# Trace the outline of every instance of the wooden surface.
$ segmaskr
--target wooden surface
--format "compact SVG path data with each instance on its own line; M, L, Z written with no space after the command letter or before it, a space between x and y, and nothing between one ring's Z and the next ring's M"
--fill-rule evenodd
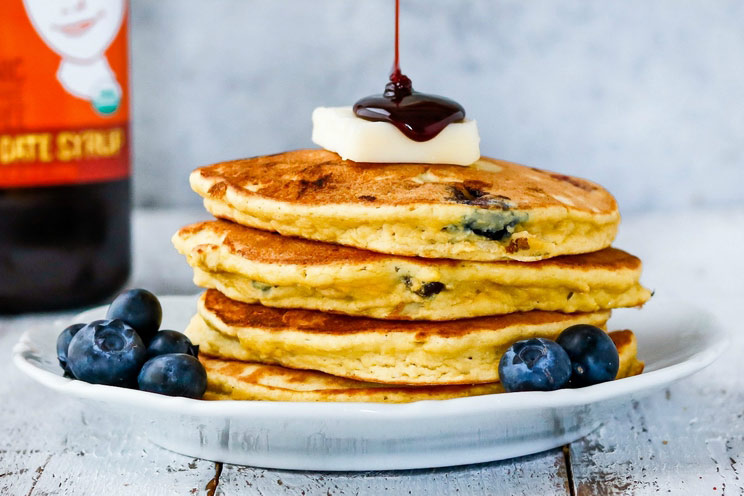
M733 334L732 347L718 362L692 378L617 411L599 430L566 448L506 461L447 469L342 474L277 471L217 464L170 453L149 443L143 435L133 431L126 412L113 416L40 387L17 371L9 359L10 349L23 331L35 326L47 326L70 315L60 314L0 318L0 472L0 495L174 495L205 494L228 495L259 494L267 495L448 494L581 494L654 494L729 495L744 494L742 458L744 451L744 337L738 311L744 304L744 209L626 217L616 245L639 255L645 263L644 283L660 293L706 305ZM164 293L194 293L186 263L170 248L169 236L180 225L206 216L200 212L139 212L135 219L135 266L132 284Z

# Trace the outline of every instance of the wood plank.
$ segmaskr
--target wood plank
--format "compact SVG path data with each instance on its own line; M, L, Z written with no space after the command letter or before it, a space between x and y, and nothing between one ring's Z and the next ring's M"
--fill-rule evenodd
M93 418L87 419L89 431L103 430L104 435L87 435L77 440L68 439L68 443L59 453L52 455L35 486L35 493L42 494L147 494L168 495L203 494L208 483L214 477L215 463L199 460L169 452L149 443L141 434L121 429L117 424L118 418L97 415Z
M441 494L480 495L484 494L505 495L568 495L569 491L566 467L563 451L559 449L525 457L503 461L469 466L422 470L345 473L311 473L260 469L225 465L219 481L219 494L226 496L249 494L296 495L369 495L397 494L434 496Z
M655 494L661 491L676 494L741 494L740 464L744 446L744 392L707 386L702 380L691 384L681 384L640 402L633 402L630 407L618 413L597 431L571 446L572 471L576 493L580 495ZM715 369L701 377L714 382L716 375ZM732 404L739 405L738 409L731 408Z
M0 440L0 495L14 496L31 494L51 455L38 449L29 449L11 445L4 440ZM6 432L0 427L0 435L5 436Z
M90 404L85 404L48 390L26 378L7 359L0 361L0 438L0 495L18 496L38 494L89 494L93 495L144 494L172 495L201 494L215 473L215 464L171 453L149 443L142 434L132 431L132 423L125 413L112 413ZM30 326L49 325L55 317L0 319L0 349L10 350L22 331Z

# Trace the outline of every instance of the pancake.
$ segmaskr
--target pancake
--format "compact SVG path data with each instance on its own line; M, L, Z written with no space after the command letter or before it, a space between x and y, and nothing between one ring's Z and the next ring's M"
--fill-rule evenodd
M609 247L615 236L620 219L615 199L599 185L586 180L484 157L471 166L408 164L363 164L341 159L337 154L323 150L299 150L280 154L225 162L197 169L190 176L191 187L202 197L208 212L244 225L287 235L357 247L388 254L483 261L506 260L535 261L560 255L586 253Z
M212 400L318 401L333 402L380 402L399 403L426 400L440 400L461 397L503 393L503 388L499 382L472 385L434 386L394 386L358 381L337 377L316 371L298 370L277 366L226 360L200 355L200 359L207 371L208 385L205 399ZM643 363L638 361L636 340L632 331L614 331L610 335L618 348L620 359L620 366L617 379L639 374L643 371Z
M558 257L538 262L481 262L418 258L381 254L365 250L291 237L244 227L228 221L210 221L184 227L173 238L174 244L195 270L195 284L207 288L215 288L235 300L284 308L303 308L383 319L444 320L536 310L582 312L641 305L650 297L649 291L640 285L641 260L614 247L588 254Z
M186 330L186 334L204 353L221 358L280 365L292 368L317 370L341 377L377 383L431 385L487 383L499 380L497 366L502 354L513 342L534 337L556 338L566 327L581 323L604 327L610 315L610 311L570 314L537 311L443 322L380 320L331 314L307 310L280 309L234 301L215 290L207 290L199 300L198 311Z

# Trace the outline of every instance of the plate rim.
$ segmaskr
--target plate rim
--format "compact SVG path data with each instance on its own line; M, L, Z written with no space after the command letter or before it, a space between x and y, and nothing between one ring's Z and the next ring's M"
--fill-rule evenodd
M111 386L91 384L57 375L36 365L31 358L35 333L44 332L38 329L25 331L13 348L12 356L15 366L32 379L44 386L64 394L81 399L121 405L134 405L159 411L208 417L251 417L257 415L286 415L288 407L297 420L321 417L336 419L364 416L375 416L403 420L414 418L429 418L448 417L454 414L462 415L464 411L473 413L513 411L540 408L564 408L586 405L643 392L651 392L697 372L708 366L725 351L730 340L730 333L723 328L715 315L693 303L680 300L663 300L660 304L683 305L706 319L705 331L707 346L694 353L684 361L620 380L577 389L565 389L547 392L525 392L486 395L442 400L425 400L407 403L341 402L302 402L247 400L236 401L226 400L209 401L165 396L148 392ZM166 295L159 298L169 300L194 298L194 295ZM98 311L106 306L100 306L76 315L73 320L84 313Z

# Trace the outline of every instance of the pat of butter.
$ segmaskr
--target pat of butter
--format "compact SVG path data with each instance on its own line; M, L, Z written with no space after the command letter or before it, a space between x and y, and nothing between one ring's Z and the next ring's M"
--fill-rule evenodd
M344 159L360 162L385 163L416 163L469 165L480 159L479 136L476 121L470 120L450 124L432 139L424 142L412 141L391 123L367 121L356 116L351 107L317 107L312 114L313 127L312 138L314 143L330 151L336 152Z

